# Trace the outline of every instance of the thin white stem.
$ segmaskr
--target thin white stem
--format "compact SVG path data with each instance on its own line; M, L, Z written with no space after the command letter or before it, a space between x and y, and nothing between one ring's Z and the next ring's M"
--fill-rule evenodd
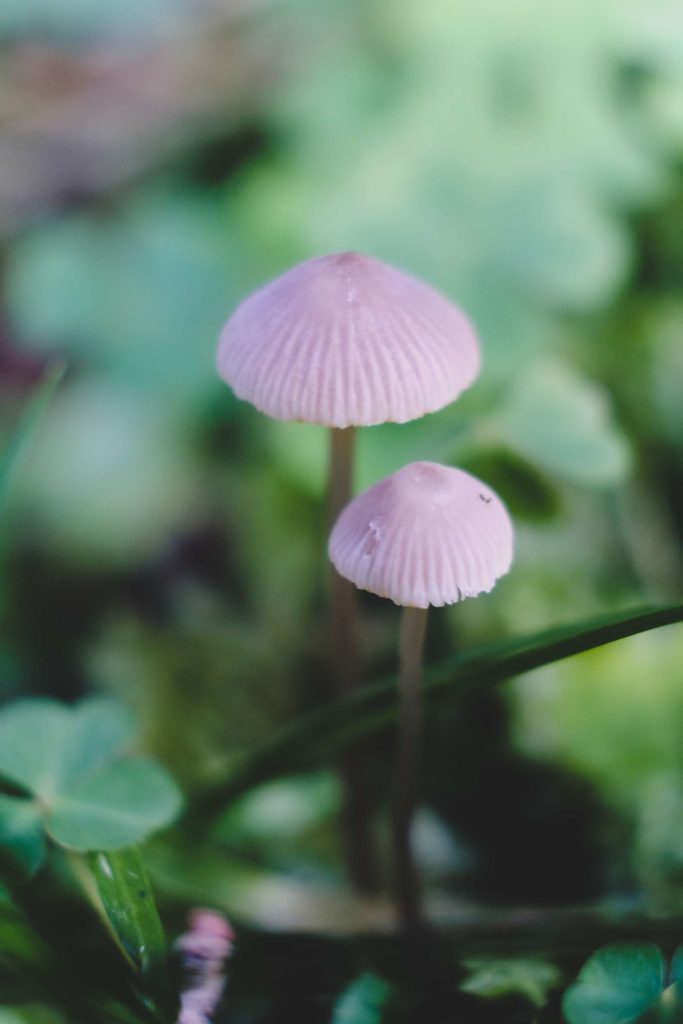
M422 698L423 650L426 631L428 609L403 608L400 634L399 709L397 746L394 783L393 820L393 841L396 907L401 924L409 930L421 925L422 920L421 893L419 875L412 848L412 829L417 799L417 783L422 727Z
M340 763L343 791L342 834L345 860L350 881L359 893L368 895L378 891L378 874L371 828L372 808L369 801L365 773L365 755L362 745L350 748L344 755ZM330 582L330 672L337 696L344 696L354 692L360 685L358 646L357 597L356 588L333 569ZM330 527L352 496L355 428L350 427L345 429L332 428L330 440L330 461L328 491L328 511Z

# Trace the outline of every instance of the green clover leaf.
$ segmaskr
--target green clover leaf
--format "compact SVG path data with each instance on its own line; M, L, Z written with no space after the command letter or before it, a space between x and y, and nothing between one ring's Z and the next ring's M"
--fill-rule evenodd
M36 871L42 862L46 852L40 813L37 807L32 801L0 794L0 844L8 854L11 860L15 860L24 866L29 873Z
M380 1024L391 992L390 986L381 978L368 972L355 979L341 994L334 1007L332 1018L332 1024Z
M30 872L37 870L46 854L45 833L58 844L78 851L113 850L133 845L172 821L180 809L181 799L175 783L155 761L129 754L136 728L128 712L113 700L95 697L72 707L47 699L23 700L8 706L0 714L0 778L23 794L0 795L0 843Z
M638 945L613 945L602 948L592 955L581 970L577 980L566 992L563 1002L564 1017L571 1024L631 1024L636 1021L649 1022L679 1022L683 1020L683 1007L679 990L683 977L683 946L675 952L670 970L660 949L652 944Z
M494 426L498 439L518 455L539 467L572 482L594 487L609 487L620 483L629 473L631 461L630 448L613 415L608 396L599 384L586 378L558 358L547 358L533 364L516 382L505 405L495 418Z
M544 961L530 958L517 958L513 959L471 959L464 962L470 973L460 986L461 990L485 998L497 998L511 994L519 994L539 1009L546 1004L549 990L560 981L560 973L557 967Z

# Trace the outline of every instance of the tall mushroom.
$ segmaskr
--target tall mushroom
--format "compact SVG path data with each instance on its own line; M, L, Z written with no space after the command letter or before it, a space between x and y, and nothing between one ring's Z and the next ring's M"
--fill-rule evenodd
M360 588L387 598L404 607L400 633L399 726L392 823L397 907L404 925L413 926L421 919L419 881L412 852L410 835L416 800L417 763L420 739L422 656L429 606L444 606L491 590L497 579L509 571L513 554L513 529L507 510L490 488L465 471L429 462L415 462L375 484L352 501L340 515L329 538L329 556L338 573Z
M435 411L453 401L476 378L480 367L480 348L466 316L442 295L419 280L383 262L351 251L315 258L298 264L245 299L226 323L220 337L217 359L218 374L232 387L236 395L275 419L315 423L331 429L328 501L331 523L351 497L354 428L389 422L402 423ZM352 753L345 766L345 836L347 861L352 879L360 892L373 889L373 873L366 792L356 755ZM331 589L331 670L339 693L354 689L358 681L354 590L334 574Z

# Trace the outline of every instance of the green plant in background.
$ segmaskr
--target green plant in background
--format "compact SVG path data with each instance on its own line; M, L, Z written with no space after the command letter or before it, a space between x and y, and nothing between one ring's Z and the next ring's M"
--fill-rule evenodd
M507 960L501 959L474 959L466 960L463 965L469 973L459 987L464 991L488 999L495 999L512 994L521 995L538 1010L546 1004L549 991L559 985L561 978L561 972L554 964L535 958L516 958Z
M331 1024L380 1024L384 1016L384 1012L392 992L391 986L382 978L371 973L365 973L353 981L344 991L337 1001L331 1019Z
M32 1005L17 1010L0 1008L0 1024L61 1024L64 1020L52 1011L40 1006Z
M12 474L24 448L27 444L52 398L64 375L64 367L58 366L47 374L42 386L38 388L22 414L20 421L11 433L0 454L0 512L4 511L3 506L6 501Z
M577 980L566 992L563 1001L564 1016L568 1024L632 1024L637 1021L648 1022L681 1022L683 1015L683 947L676 950L670 964L656 945L615 945L602 948L593 954L581 970Z

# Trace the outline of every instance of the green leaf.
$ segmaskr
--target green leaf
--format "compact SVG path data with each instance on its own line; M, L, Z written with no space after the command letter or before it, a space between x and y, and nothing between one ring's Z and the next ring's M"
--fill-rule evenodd
M671 971L670 977L671 983L675 984L683 991L683 946L679 946L675 951L672 958Z
M159 395L140 398L132 388L116 384L107 377L83 376L60 394L46 416L46 427L36 438L17 492L17 504L31 513L34 530L39 530L43 544L82 564L95 563L101 573L104 564L136 564L162 550L186 516L195 494L196 474L186 433L182 431L177 405Z
M112 699L94 698L73 707L42 699L17 701L0 712L0 777L27 792L27 799L9 798L0 808L5 808L5 830L0 819L0 842L21 852L31 863L40 853L33 833L37 818L54 841L77 850L117 849L142 841L154 830L169 823L177 814L181 801L179 791L167 773L152 760L125 756L134 734L133 721L128 711Z
M602 205L587 195L584 189L547 175L540 179L530 174L519 187L512 187L497 213L500 218L499 259L522 287L532 288L535 294L555 306L587 310L598 308L614 290L623 278L629 263L629 241L623 228L606 214Z
M0 455L0 511L6 498L11 476L21 453L38 424L41 417L64 374L64 365L58 365L48 374L29 402L14 432Z
M635 634L683 621L683 604L679 604L602 617L475 648L428 667L425 674L424 693L427 710L440 698L457 698L474 689L493 685L512 677ZM327 763L331 755L359 738L384 729L396 716L397 694L394 679L372 684L348 697L301 717L237 766L230 781L207 790L195 804L195 817L220 813L231 799L266 780L316 764Z
M164 405L172 401L175 412L203 400L215 385L214 354L215 338L230 307L244 289L239 248L231 244L230 222L223 198L217 193L163 185L137 191L117 204L116 217L100 217L80 212L49 219L16 240L7 272L7 293L12 315L27 342L44 351L67 351L83 366L106 371L106 386L113 391L144 393L148 400L154 396ZM116 304L115 316L112 306L113 295L127 295L130 301ZM192 356L188 359L187 338L195 338ZM101 4L109 10L118 5ZM141 0L130 0L133 7Z
M131 740L134 733L134 723L128 711L115 701L103 698L94 698L72 707L48 699L31 699L19 701L4 709L0 715L0 775L25 788L48 802L72 782L120 753Z
M221 835L226 837L232 843L243 841L249 844L261 842L281 846L302 836L306 831L339 813L340 798L337 779L330 770L271 781L246 795L230 809L221 822Z
M612 417L607 395L597 383L589 380L558 360L547 360L533 365L518 380L508 403L496 420L497 432L501 441L524 457L551 472L585 485L606 486L616 484L625 477L630 467L630 453L625 437L618 429Z
M134 719L129 710L115 700L104 698L92 698L83 701L70 711L71 723L69 746L62 762L60 774L62 788L121 754L131 745L136 732Z
M36 871L44 859L46 851L39 809L31 802L23 799L0 794L0 846L31 875Z
M94 853L87 858L87 866L94 882L101 905L118 944L145 981L145 990L163 1007L167 1007L169 1016L173 1016L174 1007L168 980L166 943L163 929L158 913L150 881L142 855L136 847L114 853Z
M0 776L44 799L50 799L59 789L62 763L68 756L72 730L69 707L52 700L42 699L31 699L19 701L4 708L0 716Z
M681 1024L683 1020L683 945L674 950L669 977L669 986L663 994L663 1002L669 1014L668 1019L670 1024Z
M45 1005L39 1004L30 1003L10 1008L4 1007L0 1008L0 1024L63 1024L64 1018Z
M390 987L386 981L371 973L365 973L349 985L339 998L334 1008L330 1024L378 1024L382 1019L384 1010L390 994Z
M546 475L525 459L510 451L502 449L495 449L475 453L457 461L458 465L480 478L501 494L514 519L526 519L532 521L544 521L557 516L561 508L560 497Z
M630 1024L660 1001L666 985L666 964L661 951L654 945L616 945L604 947L592 955L582 969L575 984L570 987L563 1000L563 1013L569 1024Z
M156 829L168 824L176 817L181 805L181 796L175 784L165 771L154 762L143 757L117 761L107 764L59 797L48 812L46 827L49 835L60 844L75 850L110 850L122 848L139 842Z
M0 1008L0 1024L26 1024L26 1021L24 1017L17 1014L12 1009L4 1008Z
M487 998L496 998L513 993L520 994L539 1009L546 1003L548 990L559 983L560 971L552 964L540 960L519 958L507 960L468 960L465 965L471 973L459 987L464 991Z

